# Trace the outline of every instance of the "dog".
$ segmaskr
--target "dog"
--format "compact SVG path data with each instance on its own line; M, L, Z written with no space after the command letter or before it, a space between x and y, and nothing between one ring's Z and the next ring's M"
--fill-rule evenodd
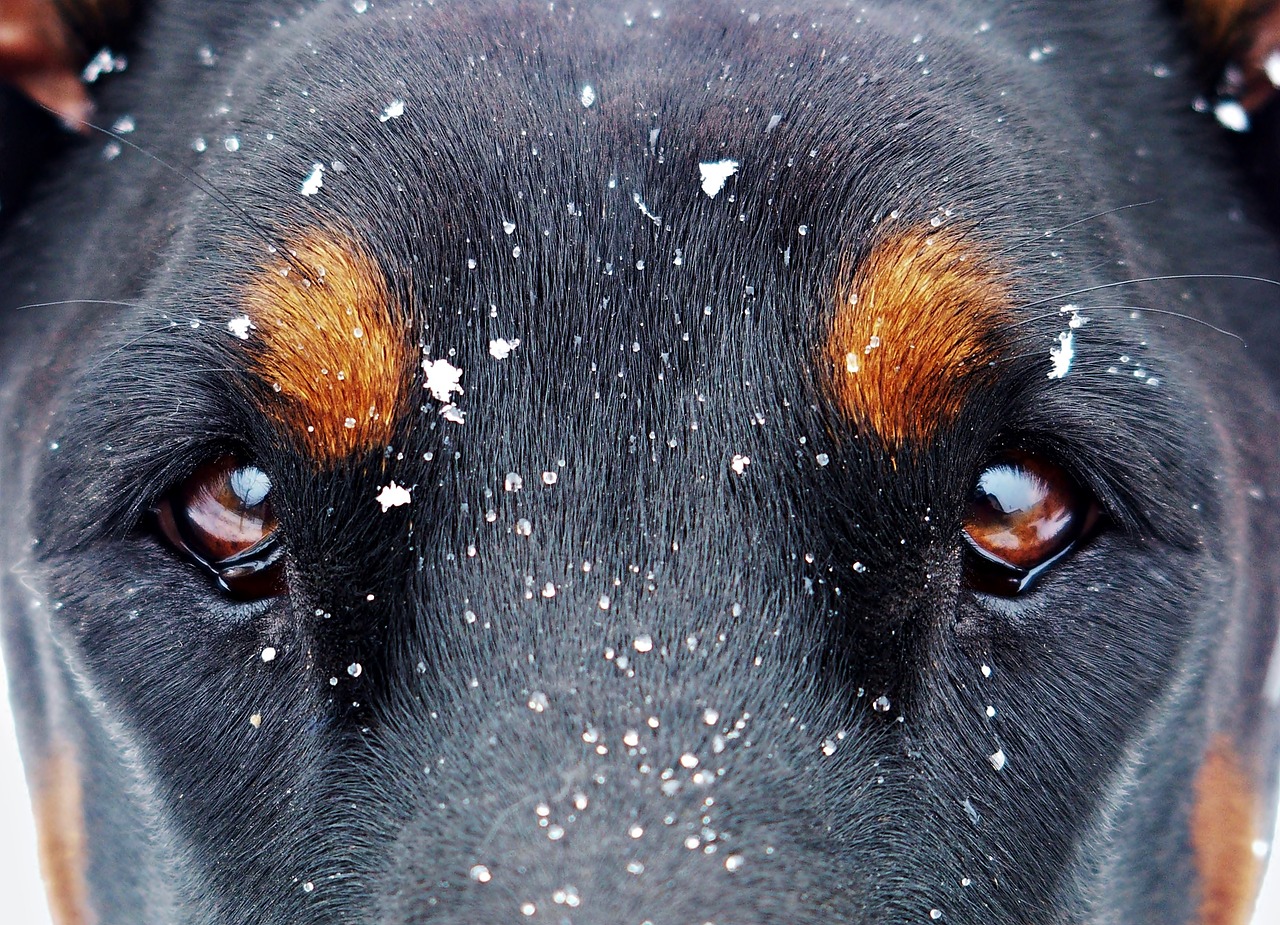
M1275 806L1280 681L1276 595L1280 582L1280 299L1274 234L1223 128L1193 107L1208 61L1266 46L1266 5L1150 2L614 3L369 0L56 4L20 1L0 13L0 70L18 89L4 100L0 443L4 642L52 907L59 925L290 923L681 925L1241 923L1249 917ZM1224 123L1266 114L1265 54L1235 74L1250 95L1210 101Z

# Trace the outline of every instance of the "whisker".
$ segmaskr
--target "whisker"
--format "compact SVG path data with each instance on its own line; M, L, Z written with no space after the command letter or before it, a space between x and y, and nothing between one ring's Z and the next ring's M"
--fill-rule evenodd
M1143 201L1126 204L1090 214L1068 223L1045 231L1013 243L1009 246L997 252L997 257L1003 257L1023 248L1028 247L1047 238L1054 237L1064 232L1096 220L1128 210L1156 204L1162 200L1152 199Z
M1016 310L1021 311L1043 305L1052 302L1124 286L1137 284L1176 281L1208 281L1212 280L1225 281L1253 282L1280 287L1280 281L1268 278L1234 274L1174 274L1158 276L1135 278L1106 283L1060 293L1020 305Z
M1191 315L1173 310L1126 304L1087 304L1079 306L1073 306L1073 310L1081 312L1090 311L1127 311L1148 314L1166 316L1191 323L1208 329L1216 333L1245 343L1244 339L1238 334L1218 327L1209 322ZM1009 328L1015 328L1060 316L1066 313L1061 308L1018 320L1008 325Z
M168 170L175 176L204 192L225 209L245 222L253 233L257 235L260 241L276 252L282 254L285 261L312 283L318 282L309 269L301 264L271 230L240 205L199 174L182 170L158 155L116 132L83 119L79 124L137 152ZM41 104L44 109L56 118L61 118L57 112Z
M52 301L29 303L15 307L13 311L23 311L32 309L60 307L71 305L98 305L128 308L140 308L141 303L118 300L100 299L65 299Z

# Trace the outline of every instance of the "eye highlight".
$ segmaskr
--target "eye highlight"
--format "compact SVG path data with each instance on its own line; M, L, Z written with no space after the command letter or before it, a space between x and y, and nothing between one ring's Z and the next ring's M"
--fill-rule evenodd
M968 571L971 583L980 590L999 595L1014 595L1028 590L1042 573L1072 550L1097 524L1101 510L1097 500L1057 464L1028 453L1010 452L985 467L979 475L969 500L969 509L964 524L964 535L972 552Z
M221 588L236 599L251 600L274 596L283 590L283 549L277 537L278 525L270 500L272 485L270 477L260 469L228 455L204 464L172 491L154 508L157 525L170 544L192 561L212 574Z

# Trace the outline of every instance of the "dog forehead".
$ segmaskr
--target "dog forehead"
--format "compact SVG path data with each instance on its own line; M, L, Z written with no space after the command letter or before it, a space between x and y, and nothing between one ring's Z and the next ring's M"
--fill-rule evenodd
M313 227L301 232L245 278L228 331L241 341L248 369L266 386L262 410L313 458L324 465L390 445L398 420L430 397L447 420L461 425L464 413L454 401L466 391L454 344L466 331L456 329L428 348L440 318L413 321L404 295L394 295L386 272L356 237ZM890 231L859 257L846 260L829 284L831 305L816 307L829 321L825 334L805 352L776 355L800 367L779 378L820 381L827 400L853 428L875 436L890 450L927 440L959 416L972 386L989 375L1005 344L1001 334L1009 317L1005 286L981 249L954 234L909 227ZM598 343L579 333L572 338L596 374L614 353L634 353L660 353L662 367L670 367L671 351L689 338L653 317L665 310L660 295L648 294L657 304L638 307L633 325L597 326ZM531 327L527 312L514 321L501 318L493 302L491 334L510 324L511 337L490 336L485 357L473 336L465 361L489 364L506 360L525 342L548 347L546 326ZM759 339L767 347L779 334L803 337L812 325L787 322ZM758 352L753 338L724 336L730 350ZM811 306L774 303L774 314L793 318ZM742 357L737 365L768 366L766 357ZM778 301L808 302L801 294L781 294ZM682 326L695 329L701 319L696 312ZM636 357L631 366L642 369L646 360Z
M396 418L416 413L431 394L423 359L463 368L462 390L506 349L522 359L555 343L590 362L589 373L612 367L631 381L647 363L657 378L680 376L660 365L729 364L721 372L755 380L780 373L817 386L851 429L876 434L888 448L930 439L959 414L977 374L997 357L1007 295L999 272L964 232L929 225L944 205L983 188L981 160L967 167L945 158L946 144L913 89L885 95L852 78L894 56L866 41L882 27L849 20L832 37L853 62L826 60L824 43L803 45L806 108L787 108L773 81L734 72L730 47L718 82L684 59L659 81L624 54L595 59L591 41L617 43L619 27L539 12L529 23L497 22L484 34L513 30L510 44L481 40L465 30L466 12L424 9L411 21L369 18L386 42L356 42L345 26L330 34L324 59L342 61L343 80L317 83L310 52L285 65L280 81L300 87L252 118L277 123L277 146L256 173L256 189L275 193L261 208L280 217L282 248L253 268L237 309L255 329L253 370L270 388L268 416L298 435L307 453L326 462L391 444ZM403 64L404 79L369 83L388 68L366 61L371 45ZM562 68L528 56L564 44ZM857 125L837 116L844 106L862 113ZM840 70L848 82L824 78L824 69ZM650 38L671 26L654 19ZM464 414L473 392L452 413Z

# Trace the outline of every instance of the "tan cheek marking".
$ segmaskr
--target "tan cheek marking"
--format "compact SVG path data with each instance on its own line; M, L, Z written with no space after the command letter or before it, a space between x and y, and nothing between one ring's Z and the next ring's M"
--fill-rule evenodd
M282 260L263 268L249 283L241 303L253 327L245 332L247 345L255 349L251 368L277 394L265 411L292 432L318 461L329 463L388 444L397 414L404 410L414 373L414 358L407 322L396 316L382 268L351 238L314 231L290 243L293 263Z
M1195 781L1195 800L1191 815L1191 837L1201 889L1200 925L1244 925L1249 919L1260 879L1261 865L1253 852L1255 809L1252 784L1229 737L1221 734L1210 743Z
M842 272L835 289L836 311L824 351L834 397L840 411L859 426L869 427L892 449L911 441L925 441L960 413L970 383L1000 352L999 330L1007 315L1007 291L990 261L955 232L912 229L883 238L855 268Z
M64 747L53 750L41 766L40 778L34 794L34 806L38 832L39 857L53 920L58 925L90 925L95 920L90 911L86 874L86 851L79 768L69 749Z

